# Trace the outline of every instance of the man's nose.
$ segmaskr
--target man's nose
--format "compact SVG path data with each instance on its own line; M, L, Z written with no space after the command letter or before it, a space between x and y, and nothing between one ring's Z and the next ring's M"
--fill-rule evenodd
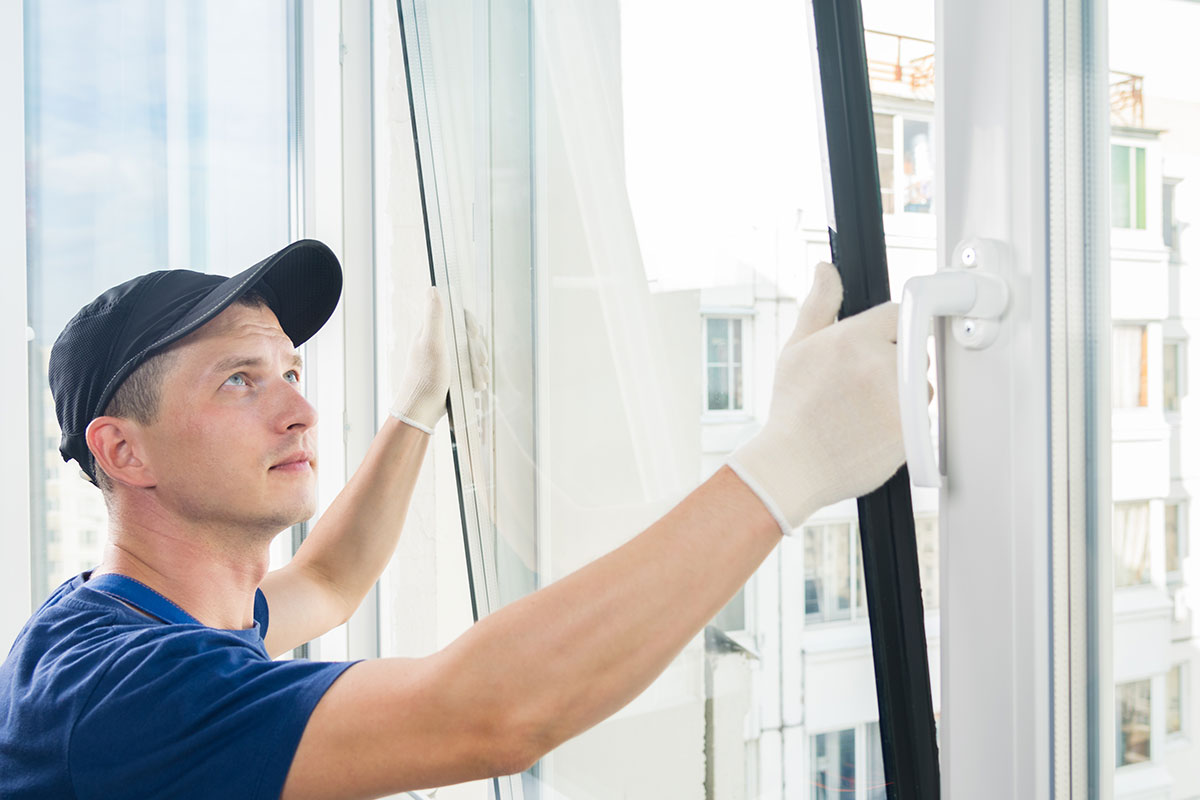
M315 408L293 384L282 381L278 392L280 405L277 414L277 425L281 431L299 431L317 425L317 413Z

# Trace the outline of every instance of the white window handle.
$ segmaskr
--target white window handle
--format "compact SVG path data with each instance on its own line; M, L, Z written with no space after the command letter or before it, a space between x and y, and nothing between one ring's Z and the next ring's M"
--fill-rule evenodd
M997 257L1001 249L994 243L972 242L957 248L955 262L968 268L942 270L932 275L912 278L905 283L900 306L897 339L900 415L903 437L911 481L917 487L942 487L943 475L937 462L931 437L927 381L927 344L934 316L961 317L951 323L955 338L966 347L976 349L986 347L995 339L998 321L1008 306L1008 287L1000 277L977 270L983 261L998 261L998 258L984 258L985 251Z

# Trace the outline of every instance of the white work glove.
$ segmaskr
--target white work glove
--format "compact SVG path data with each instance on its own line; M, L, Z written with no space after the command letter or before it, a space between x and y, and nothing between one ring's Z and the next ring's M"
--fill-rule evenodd
M452 365L447 345L442 301L437 289L430 287L426 296L425 316L422 327L410 349L408 362L402 385L390 410L392 416L431 435L435 426L445 413L448 392L452 375ZM466 321L473 387L476 392L485 390L489 380L487 348L473 315L467 310Z
M789 535L815 511L839 500L861 496L881 486L905 461L899 416L896 342L898 306L891 302L835 323L843 296L840 277L832 264L818 263L811 292L800 309L796 328L778 358L768 419L761 432L732 453L727 464L754 491Z

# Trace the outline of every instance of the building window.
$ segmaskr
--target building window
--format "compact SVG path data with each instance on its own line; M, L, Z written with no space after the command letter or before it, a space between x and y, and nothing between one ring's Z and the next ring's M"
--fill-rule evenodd
M745 406L744 335L746 326L744 318L732 317L707 317L705 321L706 385L705 389L706 411L728 411L743 410Z
M1176 214L1176 189L1180 179L1163 179L1163 231L1164 245L1170 252L1170 262L1175 263L1181 262L1180 243L1179 239L1180 227Z
M1118 767L1145 762L1151 759L1150 729L1151 683L1148 679L1116 685L1116 758Z
M1112 167L1111 223L1113 228L1146 230L1146 148L1114 144L1111 151Z
M1111 361L1112 379L1112 404L1114 409L1148 407L1147 357L1148 335L1147 327L1143 325L1114 325L1112 337L1112 357Z
M934 159L932 121L925 119L877 112L874 118L882 206L884 214L895 214L898 210L907 213L930 213L933 209L934 179Z
M1164 507L1164 533L1165 567L1167 582L1170 586L1182 583L1182 565L1183 559L1186 554L1185 548L1186 538L1181 528L1184 517L1183 512L1185 504L1178 502L1167 502Z
M1149 502L1114 503L1112 528L1113 532L1113 549L1114 579L1116 587L1138 585L1148 583L1150 579L1149 538Z
M878 722L867 723L866 730L866 756L864 765L867 770L863 781L866 800L887 800L887 780L885 774L881 740L880 726Z
M850 620L866 613L865 586L862 580L861 553L856 526L846 523L807 527L804 532L805 588L806 622L814 623Z
M1183 383L1182 377L1184 344L1177 341L1164 343L1163 376L1163 406L1165 411L1172 412L1180 412L1180 401Z
M854 796L856 792L855 730L851 728L838 731L817 734L811 737L811 800L833 800Z
M1176 664L1166 674L1166 732L1168 736L1184 736L1184 713L1187 677L1185 668L1186 664Z

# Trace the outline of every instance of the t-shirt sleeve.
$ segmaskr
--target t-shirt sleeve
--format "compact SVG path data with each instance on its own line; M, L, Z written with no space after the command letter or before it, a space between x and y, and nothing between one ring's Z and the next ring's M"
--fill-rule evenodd
M183 625L179 631L128 648L115 658L78 718L69 745L69 770L78 798L273 798L278 798L308 718L325 691L354 662L270 661L251 645Z

